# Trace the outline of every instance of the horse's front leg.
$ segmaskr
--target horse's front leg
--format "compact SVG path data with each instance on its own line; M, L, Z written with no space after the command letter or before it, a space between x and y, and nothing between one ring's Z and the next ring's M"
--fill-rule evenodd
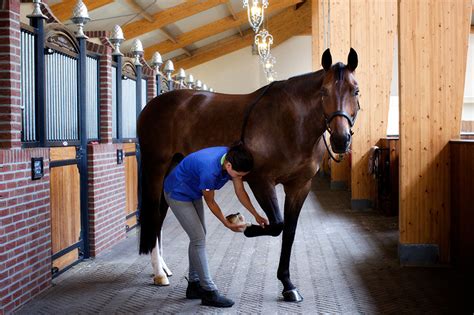
M252 237L266 235L276 236L280 235L283 229L283 219L279 207L274 184L263 178L249 178L248 183L261 208L263 209L269 221L269 225L263 228L258 225L252 225L246 228L244 232L245 236Z
M291 281L289 269L291 252L296 230L298 218L303 204L309 192L311 186L311 182L310 180L302 184L300 183L295 183L284 186L286 195L284 209L284 222L282 247L279 265L277 275L278 279L282 282L284 288L282 293L285 301L298 302L303 299Z

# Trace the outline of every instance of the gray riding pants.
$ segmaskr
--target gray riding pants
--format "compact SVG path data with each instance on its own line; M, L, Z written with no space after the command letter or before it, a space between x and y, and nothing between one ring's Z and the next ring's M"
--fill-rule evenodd
M165 191L165 199L179 222L187 234L190 240L188 251L189 261L189 281L194 282L199 281L202 288L208 291L218 290L212 279L210 274L205 244L206 232L204 212L202 199L195 200L192 202L179 201L172 198Z

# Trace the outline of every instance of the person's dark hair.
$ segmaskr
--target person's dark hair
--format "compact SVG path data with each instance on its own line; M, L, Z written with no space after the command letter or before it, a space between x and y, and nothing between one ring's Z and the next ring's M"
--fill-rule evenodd
M229 149L226 156L226 160L232 164L233 171L241 172L250 172L253 168L253 157L249 150L245 146L241 141L232 145Z

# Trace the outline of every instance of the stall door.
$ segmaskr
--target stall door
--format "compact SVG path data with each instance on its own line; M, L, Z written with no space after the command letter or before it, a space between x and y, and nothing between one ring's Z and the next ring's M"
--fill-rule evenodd
M81 243L80 239L81 229L80 185L80 179L76 156L76 147L66 147L64 148L50 148L50 176L51 224L52 246L52 271L54 275L71 265L79 259L79 250Z
M127 231L133 228L137 225L138 195L138 167L136 155L136 148L135 143L130 143L128 144L124 144L123 148L125 157L124 156L125 174L126 198L126 206L125 210L126 220L126 227Z

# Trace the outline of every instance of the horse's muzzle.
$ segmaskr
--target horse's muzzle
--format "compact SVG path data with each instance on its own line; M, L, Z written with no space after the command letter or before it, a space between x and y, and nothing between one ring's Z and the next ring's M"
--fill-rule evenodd
M349 151L350 146L351 142L351 134L349 133L345 133L341 135L337 135L333 133L330 138L331 146L332 151L338 154L343 154Z

